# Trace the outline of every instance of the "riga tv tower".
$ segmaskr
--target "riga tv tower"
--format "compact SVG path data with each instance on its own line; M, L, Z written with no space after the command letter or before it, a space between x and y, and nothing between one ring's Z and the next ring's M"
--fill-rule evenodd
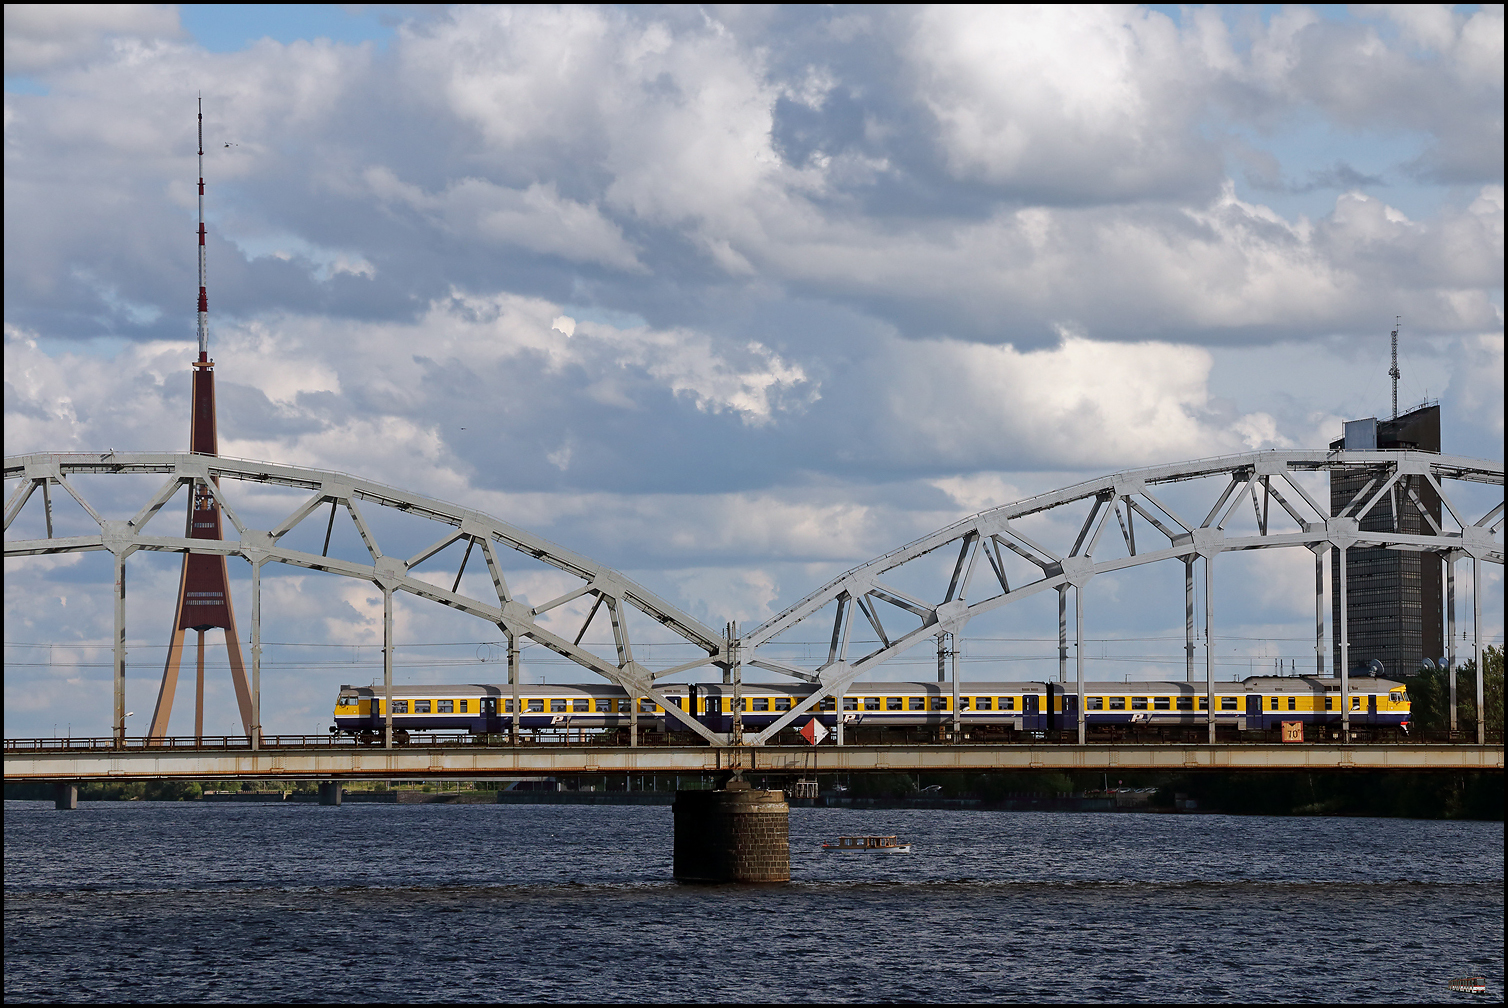
M229 664L244 733L252 733L252 704L234 620L224 555L185 553L171 640L159 694L148 734L151 740L165 737L173 705L186 630L197 631L197 663L194 737L202 740L205 692L205 633L212 628L223 628ZM205 199L202 100L200 96L198 118L198 260L199 280L197 310L198 357L192 364L192 410L190 426L190 452L207 455L217 455L217 433L213 362L208 355L208 317L206 263ZM188 503L186 538L221 540L222 516L213 495L203 485L194 486Z

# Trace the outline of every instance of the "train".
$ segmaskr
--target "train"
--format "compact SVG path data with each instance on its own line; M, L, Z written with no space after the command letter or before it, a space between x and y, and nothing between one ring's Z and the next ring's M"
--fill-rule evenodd
M684 726L651 698L638 698L636 713L626 692L610 684L454 684L394 686L388 699L382 686L340 686L330 731L370 743L382 739L389 701L396 740L404 743L413 732L461 732L480 735L508 732L516 715L519 729L609 730L628 727L634 718L639 728L654 731L681 730ZM1254 676L1214 684L1215 723L1244 730L1266 730L1291 721L1321 729L1340 725L1343 715L1339 679L1313 676ZM1078 697L1075 685L1052 682L970 682L959 682L958 718L964 726L1015 732L1042 732L1076 727ZM1085 719L1091 730L1103 727L1192 728L1207 725L1206 690L1202 684L1174 681L1108 682L1085 682ZM951 683L869 681L852 683L840 701L825 697L811 713L827 728L842 723L862 727L941 727L954 721ZM1350 720L1353 728L1407 730L1411 704L1403 683L1367 676L1350 679ZM717 733L732 730L734 687L727 683L667 685L662 691L670 702ZM744 729L761 730L810 695L813 686L745 682L738 691Z

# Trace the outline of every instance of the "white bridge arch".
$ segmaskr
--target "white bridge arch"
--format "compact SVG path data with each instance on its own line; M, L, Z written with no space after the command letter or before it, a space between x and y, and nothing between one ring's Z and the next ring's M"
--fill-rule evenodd
M749 741L759 744L830 696L839 696L858 676L929 638L939 637L939 648L976 616L1048 590L1059 591L1059 679L1078 683L1079 742L1085 733L1081 587L1098 574L1169 560L1185 561L1189 678L1193 681L1194 563L1228 551L1298 547L1313 550L1316 558L1317 654L1324 653L1323 560L1330 551L1342 566L1351 547L1443 553L1452 579L1457 559L1471 557L1480 600L1480 562L1504 563L1499 533L1505 513L1501 493L1484 514L1469 514L1445 489L1453 482L1504 485L1503 463L1415 451L1358 451L1274 450L1213 458L1126 471L979 512L846 572L739 639L740 662L819 683L814 694ZM827 659L812 669L770 655L785 633L833 604ZM929 597L903 591L881 579L932 552L957 550ZM1050 546L1019 528L1019 520L1065 508L1089 501L1088 512L1063 543ZM1360 477L1360 485L1333 508L1320 502L1295 478L1305 472ZM1207 498L1198 512L1175 509L1152 491L1155 486L1203 481ZM1066 595L1071 588L1075 597L1077 674L1067 676ZM1336 662L1344 691L1349 668L1344 601L1340 607L1342 654ZM1034 574L1013 584L1005 571L1007 554L1022 558ZM1251 534L1228 534L1227 527L1249 502L1252 509ZM1125 550L1115 557L1096 553L1112 523ZM855 656L854 628L862 618L876 646ZM1205 567L1205 634L1211 633L1210 576ZM1136 544L1137 518L1151 531L1151 549ZM1206 647L1206 683L1213 684L1210 648ZM1214 738L1212 689L1208 700L1210 740ZM1478 667L1482 634L1475 633Z
M1480 596L1480 562L1503 563L1501 494L1481 515L1470 513L1446 489L1455 482L1503 485L1503 464L1421 451L1265 451L1131 470L983 511L848 571L744 636L717 633L618 572L483 513L343 473L222 457L178 453L33 454L5 459L4 478L18 481L4 511L6 531L40 488L48 536L4 543L6 558L106 549L115 559L115 725L123 736L125 649L125 559L137 550L211 553L244 558L252 569L253 745L260 738L260 574L263 563L278 562L370 581L384 594L384 682L392 679L392 594L400 590L493 622L513 641L531 639L638 696L649 697L712 745L761 745L827 698L839 696L865 672L930 638L956 634L975 616L1051 589L1059 592L1059 662L1067 675L1066 600L1073 589L1081 645L1083 585L1098 574L1173 559L1185 562L1192 680L1193 564L1226 551L1298 547L1314 551L1318 578L1327 551L1342 565L1351 547L1439 553L1453 578L1456 560L1471 558ZM739 682L748 664L814 685L810 695L761 732L716 734L673 701L656 681L708 665L720 666L725 681ZM208 540L148 533L147 525L180 490L201 485L214 495L237 539ZM326 505L346 509L370 555L370 564L285 548L280 540ZM167 478L128 521L106 520L67 478L84 474L161 474ZM269 530L249 528L217 485L226 478L308 490L309 496ZM475 598L460 592L460 571L451 591L411 574L413 568L458 541L482 551L497 597ZM575 589L540 605L529 607L512 597L499 556L500 546L535 558L580 580ZM703 657L654 672L635 660L624 613L636 609L704 652ZM447 527L430 546L407 558L386 555L359 505L393 508ZM783 634L834 605L828 656L812 668L777 655ZM931 596L905 591L881 579L935 551L954 547L958 552ZM1048 544L1022 530L1020 520L1069 508L1088 502L1088 513L1065 544ZM56 486L68 493L99 525L98 535L53 536L49 488ZM1333 508L1323 505L1294 478L1307 472L1359 476L1360 487ZM573 640L541 626L536 617L586 595L594 599L580 631ZM1152 487L1197 481L1211 488L1204 518L1159 499ZM599 612L611 623L617 660L609 660L580 645ZM873 633L878 646L856 656L856 613ZM1115 557L1100 549L1113 516L1124 551ZM1249 502L1254 519L1251 535L1228 529ZM1026 561L1033 574L1011 583L1007 555ZM1080 645L1075 678L1080 687L1079 730L1083 738L1083 650ZM1152 548L1137 548L1137 521L1151 530ZM1341 677L1349 672L1342 629ZM1212 605L1205 576L1205 610Z

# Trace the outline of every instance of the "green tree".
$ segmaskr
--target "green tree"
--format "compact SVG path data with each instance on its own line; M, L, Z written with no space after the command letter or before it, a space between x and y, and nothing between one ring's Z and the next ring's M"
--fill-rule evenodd
M1427 669L1405 679L1411 703L1411 722L1415 727L1432 732L1449 730L1449 671L1442 669ZM1489 645L1483 652L1484 679L1483 684L1485 720L1489 738L1499 739L1503 738L1503 647ZM1474 733L1476 722L1476 664L1474 659L1465 662L1458 667L1456 675L1457 697L1456 711L1458 727L1461 731Z

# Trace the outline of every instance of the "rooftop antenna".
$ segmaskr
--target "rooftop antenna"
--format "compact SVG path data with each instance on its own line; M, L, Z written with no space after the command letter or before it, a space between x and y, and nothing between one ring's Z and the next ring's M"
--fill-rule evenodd
M1398 383L1401 375L1398 366L1398 338L1401 325L1401 316L1395 316L1395 326L1391 333L1391 367L1389 373L1392 383L1392 419L1396 420L1398 416Z
M198 208L199 214L198 237L199 241L198 266L199 292L197 310L197 327L199 362L207 362L208 325L207 320L206 230L205 225L205 200L202 99L202 91L198 96ZM1396 396L1395 392L1395 416L1396 412Z

